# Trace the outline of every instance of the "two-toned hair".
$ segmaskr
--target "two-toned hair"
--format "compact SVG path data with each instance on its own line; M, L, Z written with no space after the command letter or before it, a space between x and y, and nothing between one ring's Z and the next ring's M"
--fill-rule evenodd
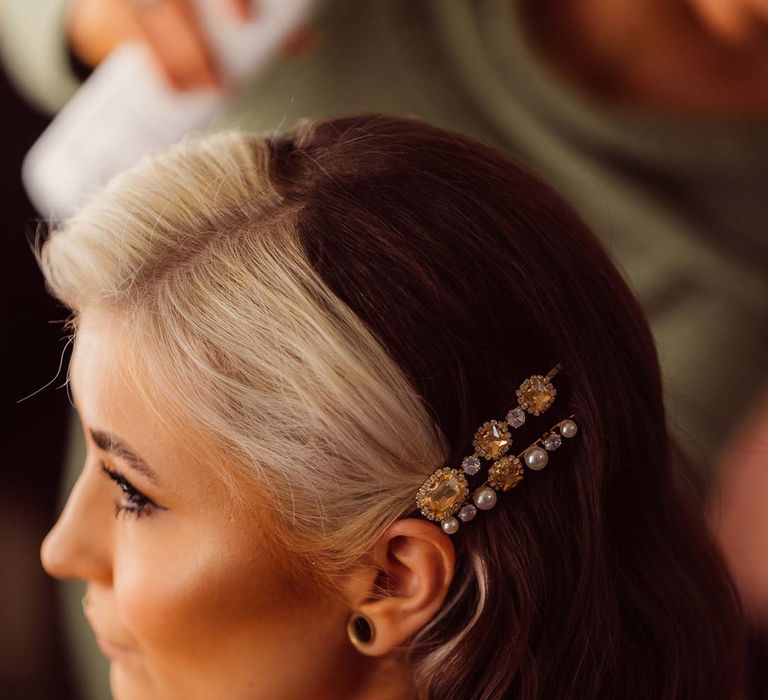
M208 459L219 459L221 478L257 483L273 526L264 536L329 586L363 558L386 526L413 510L414 494L429 472L471 454L476 426L508 409L520 379L560 362L568 371L558 386L558 405L578 415L581 441L566 469L544 472L453 539L457 554L454 580L442 610L406 646L418 687L424 698L478 700L509 698L727 698L738 684L740 631L733 590L697 509L682 496L673 474L673 447L667 432L656 351L641 309L601 245L557 194L503 154L472 139L409 119L370 115L311 122L284 136L224 133L191 140L122 174L49 238L40 255L48 286L78 317L92 309L106 310L130 327L148 398L177 410L160 418L192 429Z

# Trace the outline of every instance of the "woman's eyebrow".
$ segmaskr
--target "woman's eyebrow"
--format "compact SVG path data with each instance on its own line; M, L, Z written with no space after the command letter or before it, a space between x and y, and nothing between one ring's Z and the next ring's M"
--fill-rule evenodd
M158 485L159 481L155 473L146 462L117 437L104 431L96 429L90 429L89 432L95 444L101 449L111 453L120 458L136 471L147 477L153 484Z

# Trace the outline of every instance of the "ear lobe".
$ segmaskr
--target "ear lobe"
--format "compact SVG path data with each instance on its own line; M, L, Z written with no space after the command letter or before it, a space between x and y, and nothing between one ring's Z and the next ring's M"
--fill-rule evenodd
M429 621L437 612L445 599L453 577L455 561L455 552L451 538L433 523L419 518L408 518L396 522L382 535L373 552L373 565L357 576L351 586L349 599L353 610L367 615L376 630L371 644L358 646L360 651L372 656L382 655L403 644Z

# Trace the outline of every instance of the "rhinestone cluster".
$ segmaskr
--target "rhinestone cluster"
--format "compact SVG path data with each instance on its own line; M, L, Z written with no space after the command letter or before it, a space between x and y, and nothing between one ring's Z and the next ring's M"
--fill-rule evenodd
M488 485L497 490L508 491L519 483L523 478L523 467L519 458L515 456L505 456L493 463L489 471Z
M425 482L417 493L417 503L422 514L430 520L442 521L446 518L459 510L467 496L469 487L465 476L457 469L442 468L435 471Z
M510 433L505 423L499 421L493 420L485 423L478 429L475 435L473 443L475 450L475 457L480 456L490 459L495 459L505 454L510 448L512 441Z
M532 470L542 470L548 463L548 453L560 447L563 437L570 438L576 434L577 426L571 417L557 424L518 455L508 454L513 443L510 429L517 429L526 423L526 413L538 416L551 406L557 394L551 380L560 369L559 364L545 376L535 375L525 380L516 391L518 406L509 410L504 421L489 420L477 429L473 441L474 452L462 460L460 469L441 468L435 471L425 482L417 493L416 501L419 511L430 520L438 521L446 533L453 534L459 530L459 520L469 523L476 515L478 510L489 510L496 505L497 491L508 491L521 482L524 476L524 466ZM469 487L466 475L473 476L482 468L481 458L491 461L487 480L473 491L471 498L472 503L468 503Z
M556 390L553 386L550 380L550 376L544 377L539 375L535 375L525 380L516 393L519 404L522 409L536 416L540 415L550 407L554 401L556 394Z

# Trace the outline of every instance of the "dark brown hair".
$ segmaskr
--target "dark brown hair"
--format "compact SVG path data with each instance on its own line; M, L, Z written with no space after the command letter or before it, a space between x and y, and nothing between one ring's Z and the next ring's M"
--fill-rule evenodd
M440 671L421 681L423 696L431 699L572 698L732 698L740 680L742 635L739 608L729 579L707 532L698 503L684 494L673 473L679 461L667 430L658 362L651 333L638 303L598 240L554 191L499 152L469 138L409 119L369 115L313 122L291 135L270 138L270 176L282 197L298 209L296 224L312 265L329 287L363 320L405 372L448 442L452 466L469 453L475 428L514 404L514 390L523 378L562 364L554 413L577 415L580 437L561 448L548 469L533 476L454 536L458 564L448 600L436 619L408 644L414 664L469 625L481 595L486 596L481 613L460 645L447 654ZM542 418L528 434L533 440L553 422ZM477 561L481 565L482 587L477 582Z

